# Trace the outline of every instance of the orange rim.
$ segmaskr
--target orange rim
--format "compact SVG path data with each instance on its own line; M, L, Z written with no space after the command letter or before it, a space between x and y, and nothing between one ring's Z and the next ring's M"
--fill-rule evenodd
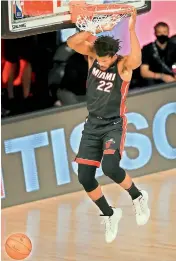
M100 4L98 5L82 3L76 1L72 1L70 4L70 10L72 22L74 22L77 20L77 16L81 15L82 16L84 17L85 16L92 18L93 16L100 15L107 15L120 14L118 15L130 14L134 9L134 7L130 5L120 4Z

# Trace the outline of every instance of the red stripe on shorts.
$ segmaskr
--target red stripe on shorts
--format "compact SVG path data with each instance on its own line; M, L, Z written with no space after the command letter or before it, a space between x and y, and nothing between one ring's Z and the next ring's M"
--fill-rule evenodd
M105 149L104 152L104 154L109 154L113 155L115 152L115 150L111 149Z
M92 160L80 158L76 158L75 161L79 164L83 164L93 166L95 166L99 168L100 167L100 163L101 162Z

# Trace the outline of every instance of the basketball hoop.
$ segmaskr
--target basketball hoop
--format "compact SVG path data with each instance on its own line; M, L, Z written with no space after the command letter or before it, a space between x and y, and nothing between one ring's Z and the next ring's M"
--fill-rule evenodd
M83 31L87 31L93 33L91 34L95 35L97 30L101 32L102 31L103 33L103 31L102 27L109 24L113 26L129 15L129 14L133 12L134 8L134 7L127 4L96 4L98 5L92 4L87 4L81 1L71 1L70 3L70 7L71 19L73 23L75 23L78 28Z

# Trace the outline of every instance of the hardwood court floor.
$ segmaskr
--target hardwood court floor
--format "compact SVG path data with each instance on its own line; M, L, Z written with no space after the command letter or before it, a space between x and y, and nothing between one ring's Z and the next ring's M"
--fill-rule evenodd
M136 184L149 192L151 212L151 218L148 224L142 227L138 227L135 222L135 217L132 208L131 200L128 197L126 192L122 190L115 184L104 186L103 190L109 202L116 206L122 207L123 211L123 218L120 224L119 233L115 241L110 244L106 244L104 240L104 227L100 223L99 211L87 197L83 191L37 202L2 210L2 244L7 236L12 233L19 232L25 233L30 236L33 243L33 248L32 255L25 260L36 261L176 261L176 169L165 172L137 178L135 180ZM2 248L2 261L10 260Z

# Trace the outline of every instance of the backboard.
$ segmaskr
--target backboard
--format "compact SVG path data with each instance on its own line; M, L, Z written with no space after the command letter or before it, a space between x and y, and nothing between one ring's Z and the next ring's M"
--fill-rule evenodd
M71 28L76 26L71 23L71 17L69 7L69 0L44 0L46 1L34 0L29 1L27 0L10 0L6 1L1 1L1 22L2 26L1 31L1 38L16 38L42 33L53 31L66 28ZM129 0L86 0L86 2L90 4L115 3L130 4L137 8L138 15L139 14L145 13L151 10L151 0L135 0L137 1Z

